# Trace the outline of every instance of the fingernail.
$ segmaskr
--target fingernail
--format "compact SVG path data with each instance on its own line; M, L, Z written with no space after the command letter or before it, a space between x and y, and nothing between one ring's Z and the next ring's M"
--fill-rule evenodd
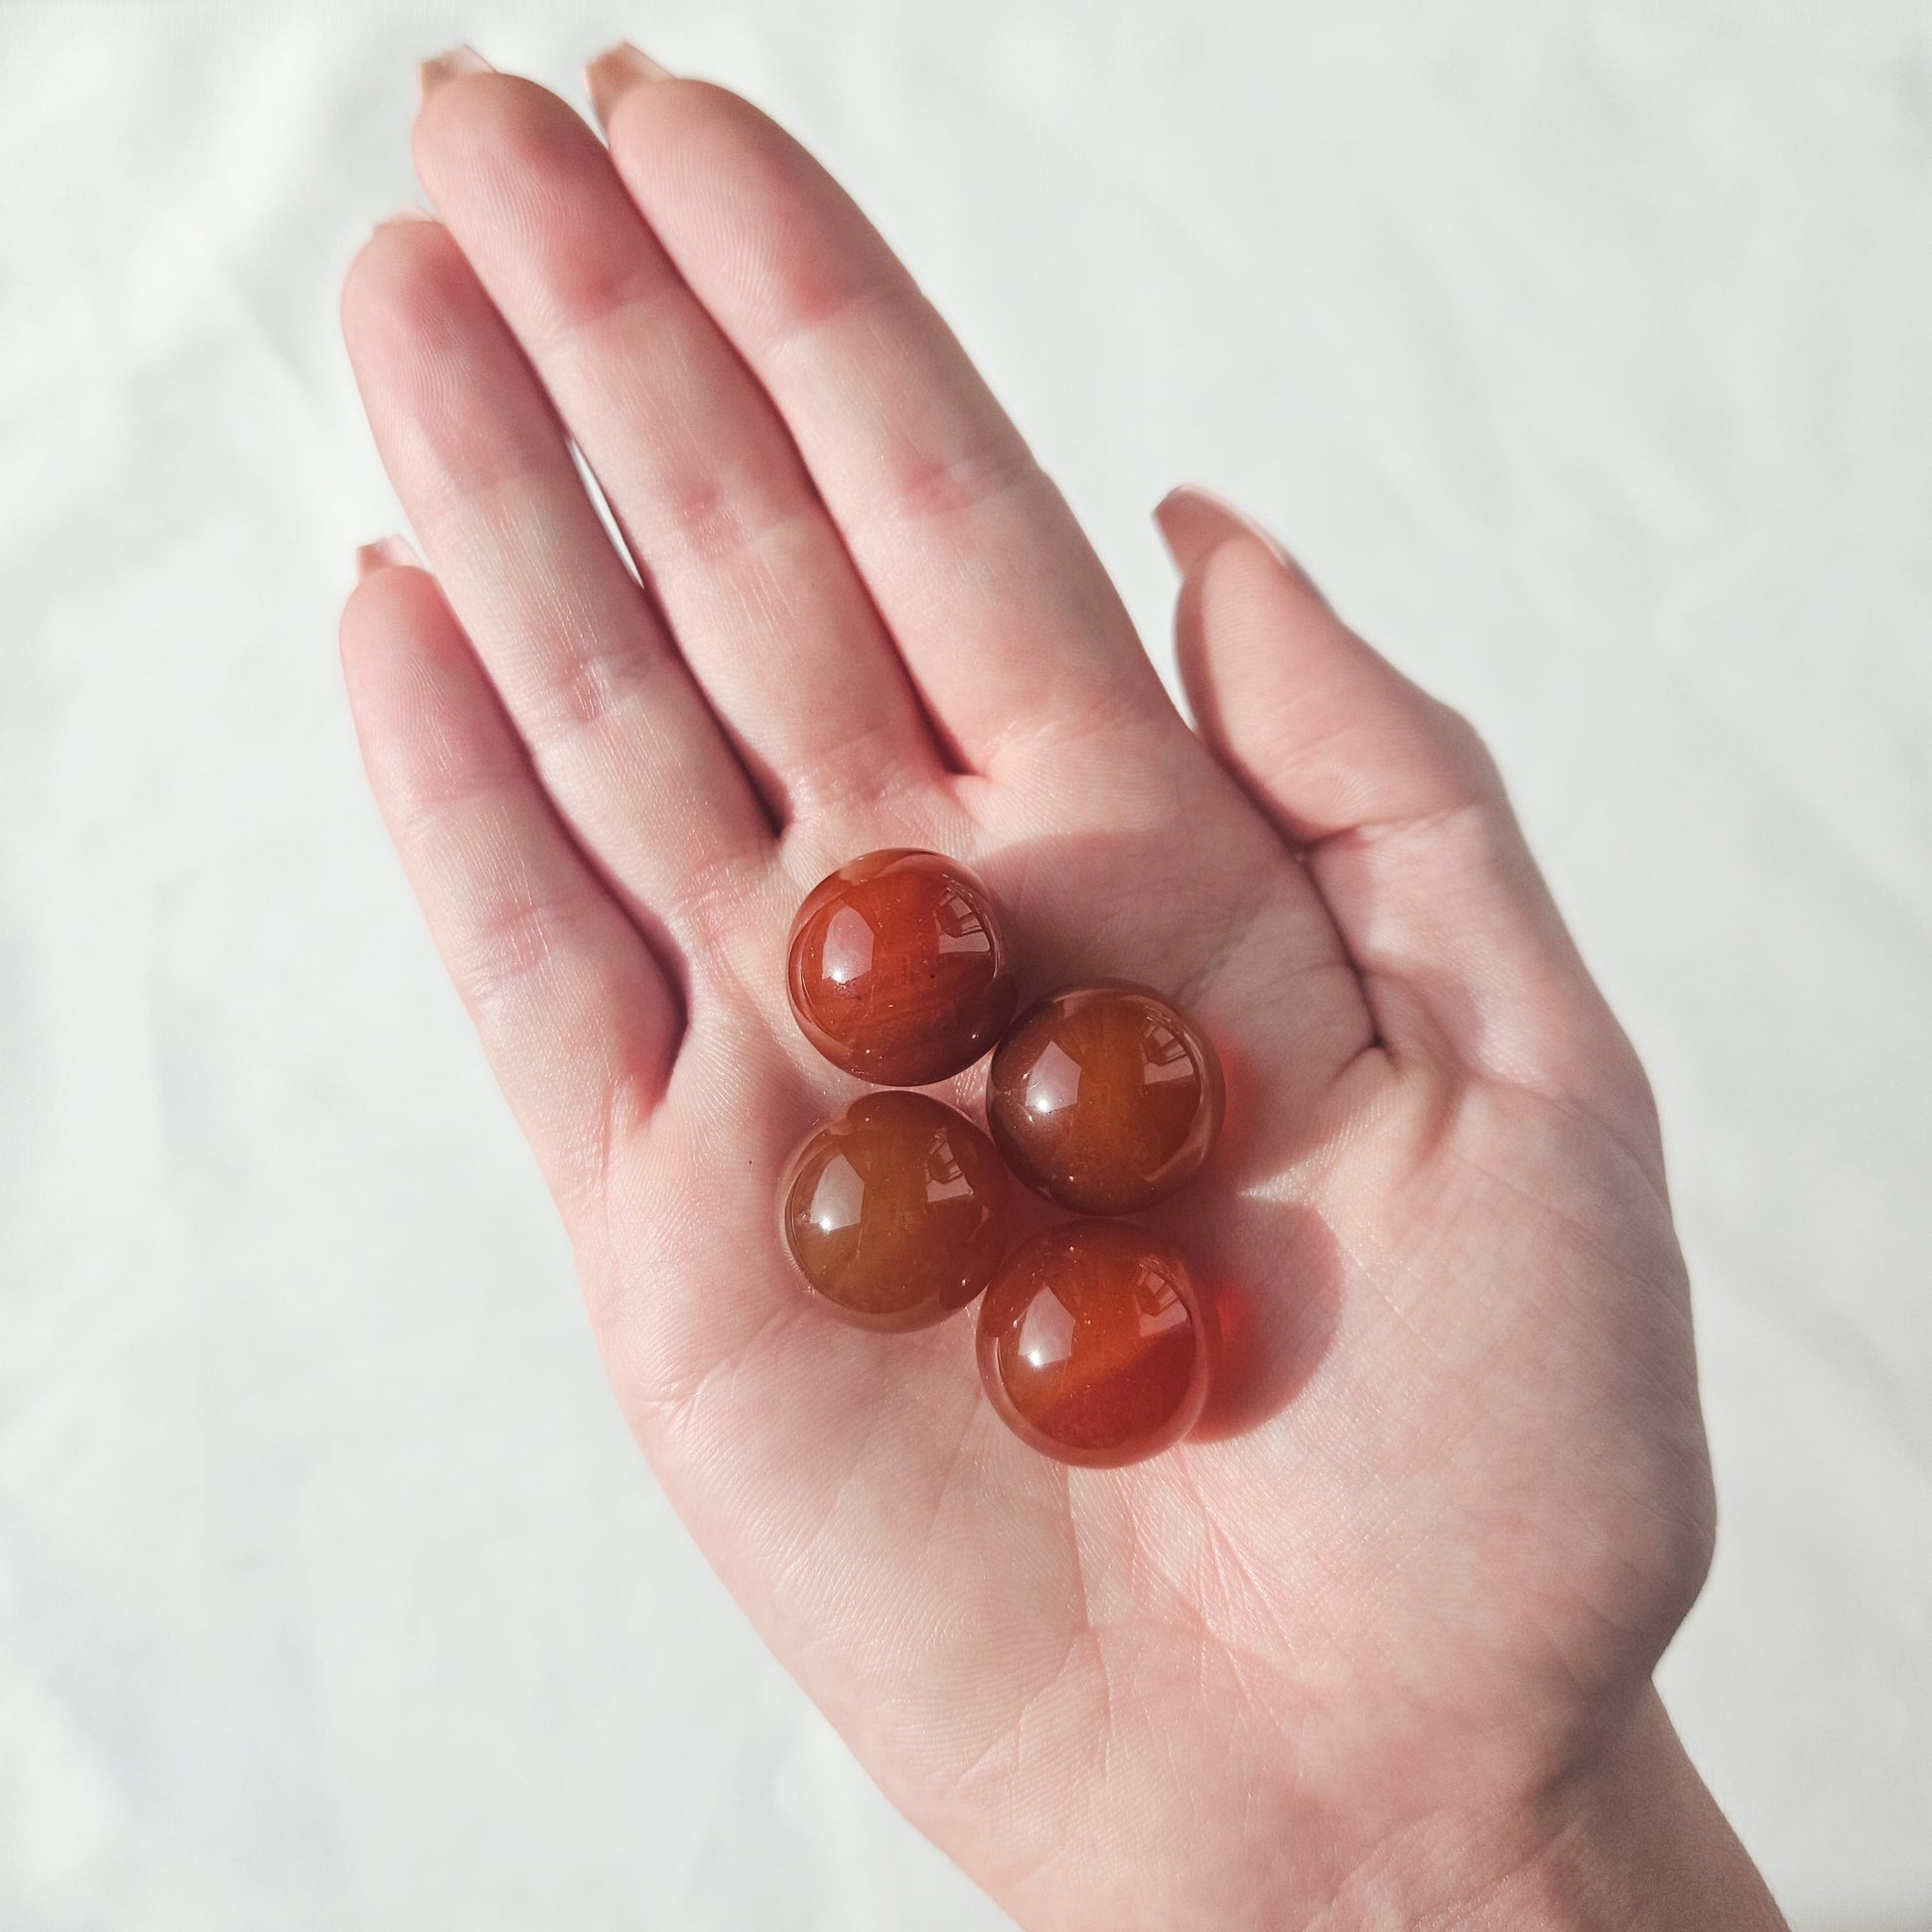
M585 83L600 123L607 126L619 98L639 84L671 77L670 71L628 42L621 41L585 65L584 73Z
M431 92L448 80L464 74L494 71L488 63L468 44L463 44L419 65L419 100L426 100Z
M1200 485L1189 483L1174 488L1154 508L1153 516L1175 565L1183 576L1210 548L1234 536L1245 535L1258 539L1283 566L1306 578L1306 574L1280 541L1251 517Z
M383 568L397 565L417 565L419 561L409 543L400 534L390 534L358 547L355 553L357 582Z

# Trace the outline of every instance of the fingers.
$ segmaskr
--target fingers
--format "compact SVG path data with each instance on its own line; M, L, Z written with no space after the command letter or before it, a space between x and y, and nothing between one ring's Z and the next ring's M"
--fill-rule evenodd
M596 514L551 406L453 239L438 221L423 219L380 225L351 263L341 298L344 335L381 458L457 618L490 676L564 820L638 912L660 917L694 952L704 945L703 912L722 874L769 855L769 825L733 752Z
M397 566L406 549L369 545L358 559L364 575L342 613L341 648L347 689L370 784L443 960L482 1037L486 1055L568 1220L594 1197L611 1160L649 1117L667 1078L681 1029L677 994L621 909L577 852L548 804L509 723L433 579L421 569Z
M667 259L617 177L604 146L562 99L527 79L486 72L431 88L414 129L417 170L443 217L525 351L590 465L682 652L781 818L824 801L928 781L944 767L903 668L776 411Z
M621 51L594 65L589 77L606 104L611 153L628 191L680 272L777 406L927 706L966 763L995 773L1044 747L1058 763L1086 745L1097 760L1116 756L1107 728L1139 724L1170 731L1179 723L1103 569L1065 504L945 325L858 208L798 143L736 94L695 80L642 78Z
M1472 730L1348 630L1275 540L1205 492L1184 488L1166 498L1155 514L1183 577L1176 618L1177 658L1199 731L1300 850L1363 980L1380 1035L1390 1045L1447 1054L1502 1078L1579 1093L1607 1086L1645 1115L1650 1102L1628 1045L1585 969L1510 809L1494 764Z

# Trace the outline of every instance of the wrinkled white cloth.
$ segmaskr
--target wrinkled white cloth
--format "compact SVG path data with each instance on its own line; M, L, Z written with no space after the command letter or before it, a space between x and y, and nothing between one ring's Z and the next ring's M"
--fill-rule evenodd
M1165 666L1173 581L1146 512L1181 478L1224 489L1284 533L1350 620L1488 732L1564 906L1656 1077L1693 1278L1724 1523L1715 1577L1662 1673L1689 1745L1804 1932L1925 1932L1932 1912L1932 18L1920 0L666 0L636 15L568 0L481 7L10 6L0 14L0 1916L11 1932L665 1928L665 1932L983 1932L1006 1921L891 1811L747 1628L654 1491L606 1396L550 1209L437 966L362 788L333 655L352 545L397 523L336 334L340 273L370 220L417 194L405 146L417 59L459 39L575 94L580 61L622 32L777 111L844 177L950 316L1090 528Z

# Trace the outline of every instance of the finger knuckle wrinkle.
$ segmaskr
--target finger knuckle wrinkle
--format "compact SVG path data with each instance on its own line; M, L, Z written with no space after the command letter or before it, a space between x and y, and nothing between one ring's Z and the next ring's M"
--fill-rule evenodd
M408 835L413 843L443 836L477 811L487 812L516 774L441 714L429 713L422 723L406 785L405 806Z
M899 516L927 523L943 523L958 519L1015 490L1033 485L1042 476L1027 446L1016 436L1000 436L956 454L909 461L901 467L894 482L891 509Z
M533 749L540 752L607 731L633 700L643 675L639 661L630 653L575 651L550 670L533 705L529 729Z
M793 519L790 511L766 516L753 511L740 493L715 481L693 481L666 499L655 540L645 545L645 552L673 553L686 563L709 568L724 564L760 543L774 529Z
M859 274L831 264L818 251L803 245L781 256L773 266L778 284L773 308L779 320L764 343L765 354L773 360L802 345L821 345L836 332L855 326L889 324L893 309L923 302L914 285L896 262L885 270Z
M552 968L560 957L580 942L591 911L587 900L577 897L520 893L508 896L479 917L457 962L457 977L467 1000L482 1010L493 1010L518 988Z
M548 350L581 348L594 357L615 347L624 353L633 339L610 341L612 329L633 332L649 327L671 301L676 284L668 269L627 249L585 247L559 263L551 298L551 311L535 330L539 358Z

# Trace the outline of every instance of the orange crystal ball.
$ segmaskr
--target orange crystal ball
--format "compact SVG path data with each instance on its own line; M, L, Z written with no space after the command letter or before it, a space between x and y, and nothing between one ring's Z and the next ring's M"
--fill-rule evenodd
M1199 1294L1183 1256L1137 1226L1112 1221L1080 1220L1053 1227L1018 1248L993 1279L979 1310L976 1343L982 1379L996 1410L1024 1441L1049 1457L1090 1466L1117 1466L1153 1455L1182 1438L1201 1415L1210 1376L1209 1342Z
M895 849L868 854L831 874L809 893L794 920L788 948L787 991L796 1022L818 1050L842 1069L874 1083L898 1086L931 1084L960 1072L992 1047L1014 1013L1018 991L999 912L990 893L964 867L933 852Z
M1034 1007L1006 1035L992 1060L986 1110L993 1139L1018 1179L1061 1205L1088 1214L1118 1214L1138 1210L1188 1181L1205 1162L1220 1128L1225 1106L1223 1077L1214 1048L1192 1021L1152 989L1100 982L1064 989Z
M897 1330L928 1326L973 1301L991 1278L1005 1252L1007 1179L988 1137L964 1117L926 1095L895 1091L867 1094L807 1136L787 1162L778 1196L781 1239L798 1273L832 1312L857 1326Z

